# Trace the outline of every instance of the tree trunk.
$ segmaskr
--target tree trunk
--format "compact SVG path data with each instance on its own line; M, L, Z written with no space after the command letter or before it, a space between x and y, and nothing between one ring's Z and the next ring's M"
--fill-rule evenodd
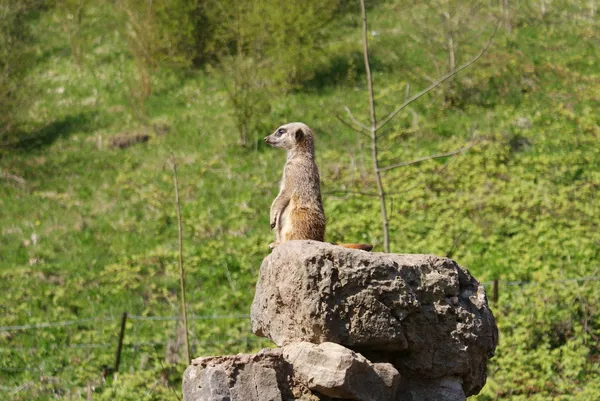
M377 124L374 99L373 86L368 54L367 27L367 20L364 0L360 0L363 25L362 35L363 37L363 53L368 86L371 124L369 131L371 138L371 145L373 168L377 184L378 191L378 195L380 202L382 224L384 239L384 252L390 253L389 240L389 228L385 197L378 160L377 135Z

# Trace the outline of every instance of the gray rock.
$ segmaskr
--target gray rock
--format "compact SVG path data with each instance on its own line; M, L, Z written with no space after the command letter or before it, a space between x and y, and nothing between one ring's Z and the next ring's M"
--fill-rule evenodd
M282 348L283 356L293 369L294 375L300 382L305 383L309 389L330 397L364 401L386 401L395 399L400 379L399 373L391 364L385 363L373 364L363 356L338 344L326 342L319 345L305 342L291 344Z
M361 355L339 345L331 343L325 343L318 345L307 343L295 343L281 349L265 350L253 355L243 354L230 356L201 358L195 359L185 372L183 379L183 389L184 401L328 401L334 400L339 401L392 401L396 398L400 375L390 364L373 364Z
M401 389L398 394L396 401L467 401L459 378L446 378L430 380L410 380L403 383Z
M279 246L263 261L251 310L252 328L255 334L269 338L280 346L302 341L315 343L334 342L355 350L374 362L391 362L406 380L439 380L452 377L462 382L462 388L467 395L476 394L485 384L487 360L493 355L498 336L494 318L488 307L484 289L467 271L450 259L427 255L406 255L362 252L315 241L289 241Z
M289 366L282 357L280 349L264 350L257 354L243 354L228 356L199 358L192 361L192 365L187 368L183 377L183 392L185 401L281 401L292 397L290 387L291 379Z

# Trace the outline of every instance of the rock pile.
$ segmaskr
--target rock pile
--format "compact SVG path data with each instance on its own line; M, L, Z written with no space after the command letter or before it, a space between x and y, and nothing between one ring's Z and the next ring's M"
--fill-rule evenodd
M185 401L278 401L299 400L416 401L458 401L479 392L485 383L487 361L493 355L498 336L494 317L488 307L483 287L464 269L451 260L430 255L406 255L362 252L313 241L291 241L278 246L262 263L251 313L253 333L271 339L279 348L265 350L253 355L197 358L185 372L183 383Z

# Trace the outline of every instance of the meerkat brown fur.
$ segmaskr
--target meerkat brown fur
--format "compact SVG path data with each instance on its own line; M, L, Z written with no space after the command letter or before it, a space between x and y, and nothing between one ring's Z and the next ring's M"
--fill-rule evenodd
M270 211L270 227L276 231L276 242L270 243L270 249L288 240L309 240L324 241L326 219L324 213L320 189L320 180L318 168L315 162L314 135L311 129L303 123L297 122L281 126L272 134L265 138L265 142L274 147L287 150L287 160L285 164L279 193L273 202ZM370 250L373 246L361 244L338 244L345 247L366 250Z

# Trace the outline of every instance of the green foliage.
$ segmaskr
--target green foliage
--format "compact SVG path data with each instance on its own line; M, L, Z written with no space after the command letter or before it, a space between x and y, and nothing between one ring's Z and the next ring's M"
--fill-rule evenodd
M205 8L209 22L215 29L210 39L210 47L218 57L236 54L254 59L260 63L261 77L270 81L281 92L286 92L312 76L312 62L324 39L324 29L338 8L338 0L317 1L313 0L297 4L279 0L262 0L254 2L243 2L231 1L227 3L219 2L219 6L207 2Z
M551 273L539 278L539 282L519 288L501 288L502 297L495 311L502 335L500 347L489 368L493 373L477 400L489 400L508 398L512 400L597 400L600 395L600 346L598 339L600 324L600 294L597 281L565 281L556 273Z
M472 48L477 44L483 45L490 35L496 22L495 8L486 2L476 1L437 0L426 2L413 1L411 5L408 31L413 32L411 38L421 44L423 48L419 52L427 57L427 67L413 68L411 75L431 81L458 67L467 61L470 57L463 47ZM451 77L446 84L438 89L446 102L455 103L462 101L459 94L464 83Z
M304 81L311 79L314 73L314 62L316 55L322 48L321 44L324 37L324 27L331 19L338 6L338 0L318 1L314 0L297 3L278 0L263 0L254 2L218 1L216 5L209 1L204 6L209 26L215 27L208 42L208 49L214 52L218 61L218 66L223 74L224 84L227 88L232 108L232 113L242 146L255 145L257 138L256 131L265 131L266 127L259 121L283 95L296 88Z
M24 87L26 73L31 64L32 59L31 48L29 47L30 35L28 23L32 13L41 6L37 2L32 0L25 1L1 0L0 5L0 111L0 147L3 143L15 139L10 134L16 131L19 115L28 104L27 93Z
M145 117L146 101L153 91L153 81L157 68L164 65L179 66L189 66L192 62L196 53L196 31L198 22L195 18L197 5L195 0L178 0L174 1L160 0L139 1L135 0L118 0L118 5L125 28L123 34L127 39L129 51L135 62L135 78L129 81L132 109L141 119Z
M241 54L230 56L222 56L220 63L220 68L223 73L223 86L228 88L228 95L231 105L231 111L239 136L239 142L243 147L256 146L258 137L254 132L267 132L268 128L261 117L269 114L271 110L272 96L277 96L269 80L261 71L263 64L259 61Z
M231 2L230 8L206 1L197 11L190 3L167 10L166 3L154 2L153 29L171 31L183 20L180 40L152 31L151 90L144 100L144 126L129 106L139 62L132 52L132 30L122 8L115 9L112 2L88 2L81 22L83 68L73 66L72 45L65 31L65 9L52 9L24 22L33 40L18 46L37 58L19 79L32 84L37 93L24 120L22 141L0 153L0 327L95 318L59 327L0 331L0 398L17 400L142 399L175 399L183 370L181 326L177 320L147 320L151 317L178 315L177 234L172 177L165 165L172 151L178 161L184 235L184 249L193 356L254 352L270 344L250 334L248 314L258 270L271 238L267 211L276 191L285 155L254 141L285 121L304 121L315 129L329 242L369 242L381 249L380 219L367 142L336 119L347 104L361 121L368 120L357 9L322 2L323 16L311 1L303 18L299 6L276 3ZM545 19L529 18L526 9L513 10L512 32L501 31L487 55L457 78L456 102L444 102L444 93L432 93L390 123L380 141L382 166L462 147L473 133L480 142L465 154L389 171L384 177L389 196L392 252L433 253L452 257L483 282L500 279L500 300L493 308L501 329L500 345L490 367L488 383L477 400L596 400L599 386L598 357L600 287L597 281L560 281L600 275L598 183L600 179L600 121L596 112L600 89L597 21L589 19L588 1L559 11L553 0ZM430 84L423 75L438 76L431 57L412 36L420 36L402 2L370 3L370 33L377 104L382 116L403 100L408 82L412 93ZM130 312L118 379L102 375L103 367L113 365L121 312ZM150 140L123 150L109 147L112 136L148 131ZM479 51L484 36L460 44L462 61ZM201 18L203 36L193 38L183 10ZM134 19L145 21L148 2L120 2L135 9ZM210 61L212 68L188 69L192 46L199 48L194 60ZM234 92L241 96L239 108L252 107L238 118L230 112ZM250 153L240 147L237 131L245 120ZM438 15L425 6L416 17L431 21ZM437 60L446 60L442 49L432 51ZM208 23L224 15L223 24ZM509 285L514 280L532 284Z
M85 0L65 0L57 3L58 15L62 22L64 32L68 35L68 37L71 49L71 54L75 62L78 66L82 66L84 61L85 41L83 33L83 26L86 6L88 2Z
M124 13L127 28L126 34L132 53L136 57L142 57L144 63L153 67L161 63L167 63L173 65L190 65L196 53L197 5L197 0L177 0L173 1L157 0L144 1L130 0L118 0L119 9Z
M147 370L140 374L124 374L112 383L107 384L112 385L112 389L102 393L93 398L103 401L110 401L116 399L126 401L134 401L138 400L145 401L159 401L169 399L177 399L178 394L176 388L180 387L179 379L170 381L168 377L168 370L160 368L151 370ZM156 377L161 377L163 380L157 380ZM173 367L179 369L179 366Z

